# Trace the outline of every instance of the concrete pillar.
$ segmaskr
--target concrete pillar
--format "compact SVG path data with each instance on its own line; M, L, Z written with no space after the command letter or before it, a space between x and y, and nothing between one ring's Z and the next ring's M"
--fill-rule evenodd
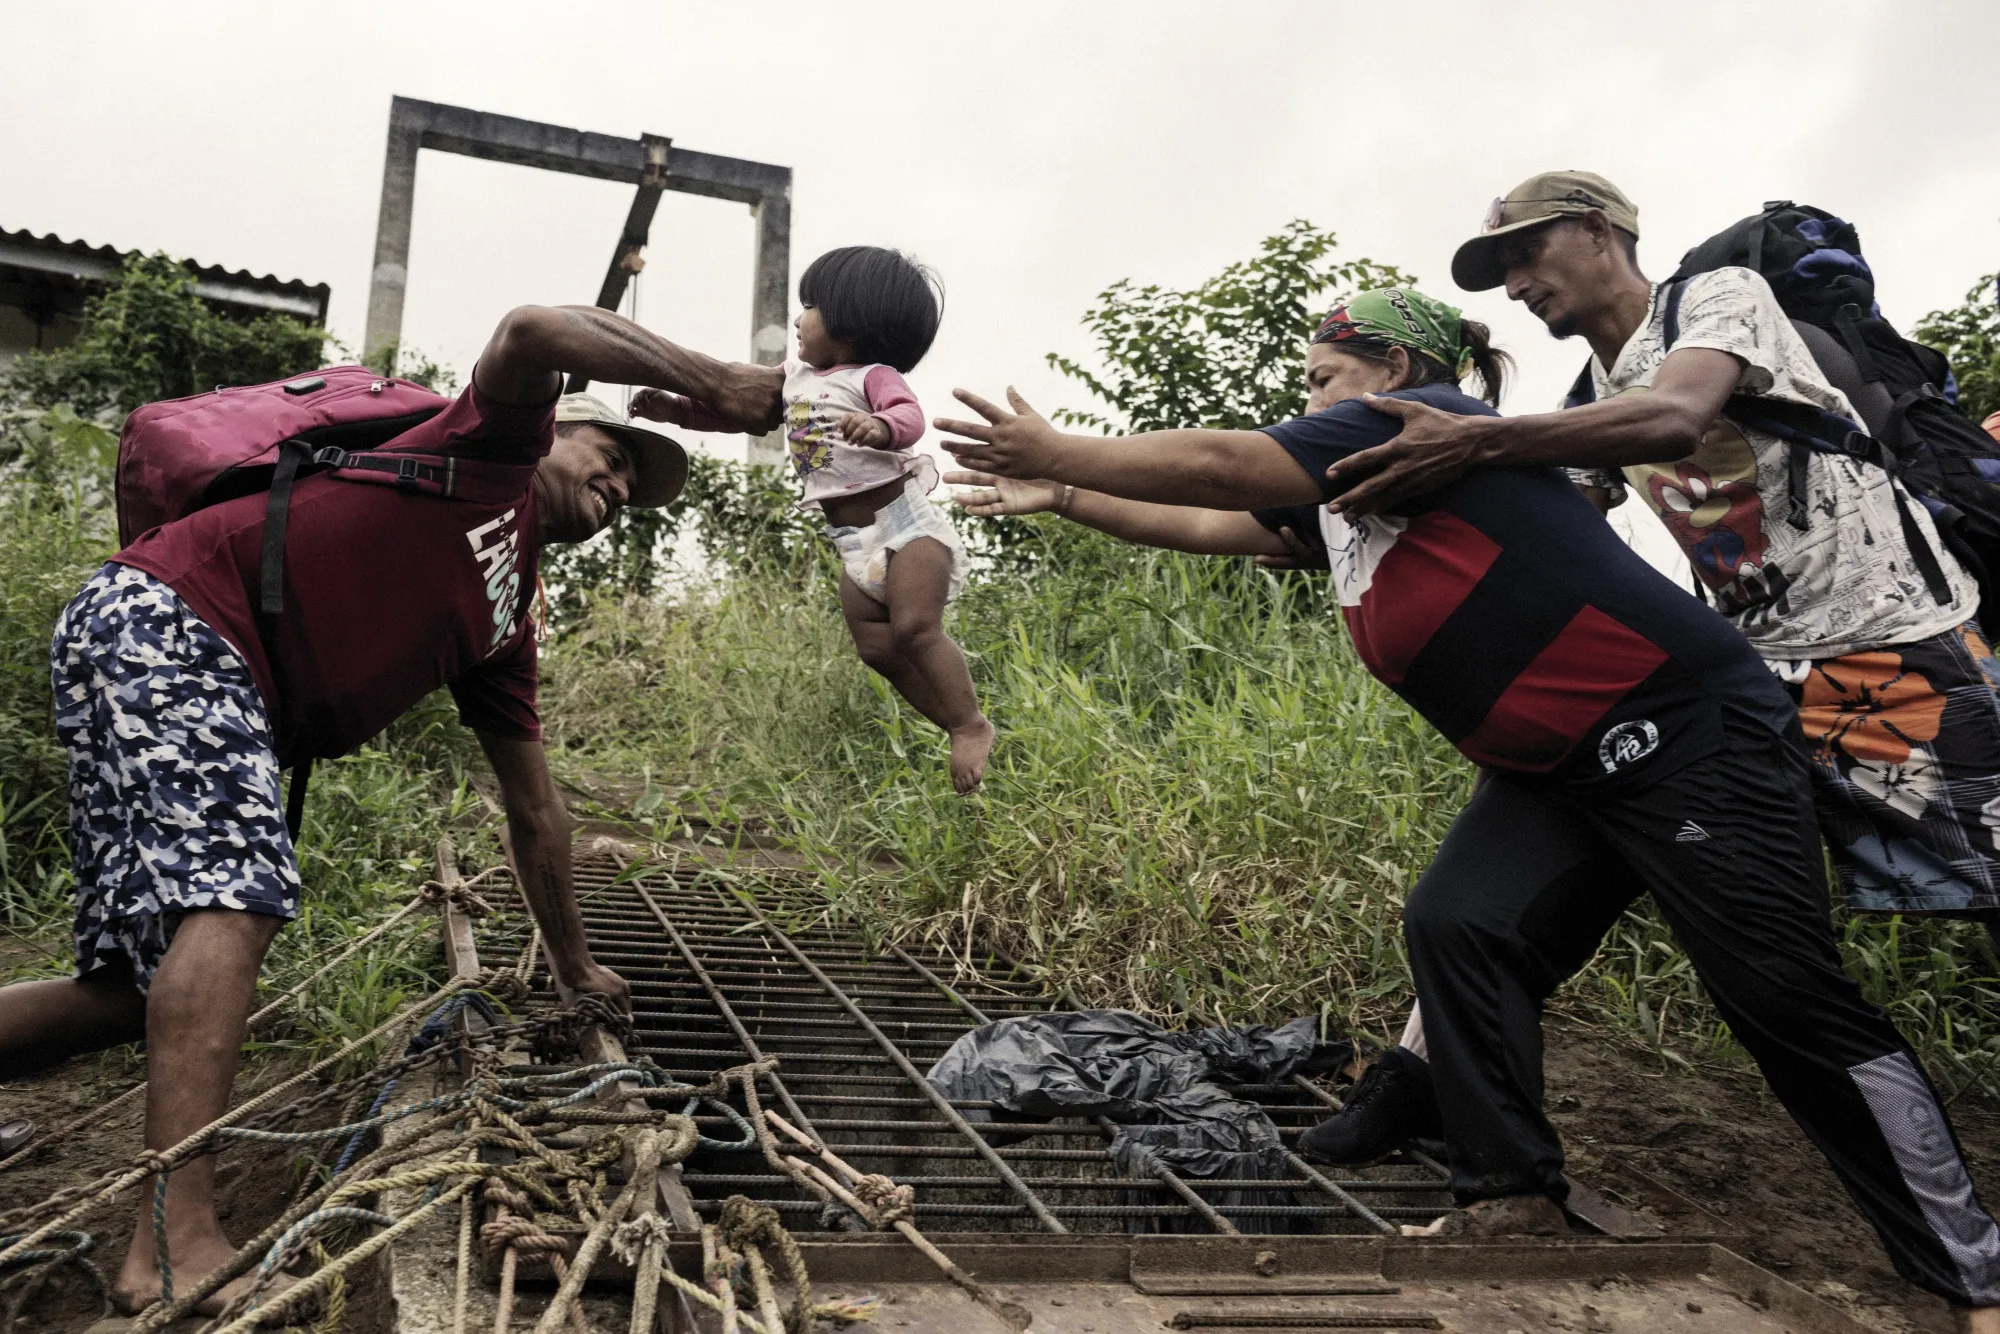
M763 366L782 363L790 343L789 297L790 293L789 238L790 228L790 202L788 187L784 193L766 194L752 209L756 222L756 261L752 299L752 361ZM748 440L747 462L778 467L787 457L782 430Z
M363 349L366 361L392 374L400 335L407 281L417 159L424 127L420 120L408 113L401 97L392 102Z

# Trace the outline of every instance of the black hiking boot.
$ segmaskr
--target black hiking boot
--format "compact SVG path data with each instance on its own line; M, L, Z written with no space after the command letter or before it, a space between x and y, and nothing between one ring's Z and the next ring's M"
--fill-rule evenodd
M1367 1069L1353 1087L1341 1111L1302 1134L1298 1151L1306 1158L1333 1164L1355 1166L1377 1162L1414 1139L1442 1137L1442 1127L1429 1067L1426 1062L1400 1046L1390 1050Z

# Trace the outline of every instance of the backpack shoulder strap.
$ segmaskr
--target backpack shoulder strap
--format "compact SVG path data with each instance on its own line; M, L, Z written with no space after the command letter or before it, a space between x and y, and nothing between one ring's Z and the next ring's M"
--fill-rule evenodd
M1863 380L1877 384L1885 378L1881 367L1867 347L1859 326L1863 314L1857 305L1850 303L1840 307L1835 316L1836 327Z
M1563 410L1587 405L1595 401L1595 391L1591 363L1587 361L1580 371L1562 403Z
M1663 350L1670 352L1677 341L1680 333L1679 313L1682 295L1688 279L1674 279L1667 284L1661 297L1664 313Z
M390 450L351 451L336 445L314 446L296 437L280 442L267 497L259 576L259 610L266 618L281 615L284 609L284 560L291 492L302 469L326 472L343 480L395 486L402 490L487 504L509 503L532 483L535 464L506 464L447 453L433 454L398 453Z
M1686 279L1675 279L1666 284L1660 298L1665 307L1666 321L1664 347L1670 351L1679 334L1678 315L1681 291L1685 285ZM1563 410L1586 405L1595 401L1595 391L1591 363L1587 361L1578 374L1562 404Z
M259 573L259 612L266 617L278 617L284 610L283 585L284 558L291 493L301 464L309 459L309 450L297 440L281 441L267 494Z
M301 833L307 788L313 763L311 756L303 756L294 761L285 815L288 832L295 845Z

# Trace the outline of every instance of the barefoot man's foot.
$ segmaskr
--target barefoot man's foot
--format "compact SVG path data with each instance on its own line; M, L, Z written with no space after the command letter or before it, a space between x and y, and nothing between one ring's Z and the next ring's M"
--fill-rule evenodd
M114 1307L122 1314L135 1315L160 1297L160 1280L149 1226L142 1243L136 1236L111 1292ZM184 1295L235 1255L235 1249L219 1231L203 1235L169 1236L176 1292ZM197 1305L196 1312L208 1316L220 1315L227 1304L251 1287L254 1274L235 1279ZM281 1273L265 1286L259 1297L260 1306L297 1283L297 1279Z
M978 786L996 738L996 729L983 715L973 725L950 732L951 765L954 788L959 795L968 794Z

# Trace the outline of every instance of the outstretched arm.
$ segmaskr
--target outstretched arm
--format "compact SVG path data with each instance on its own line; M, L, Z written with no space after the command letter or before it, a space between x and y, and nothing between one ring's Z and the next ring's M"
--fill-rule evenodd
M934 423L940 431L965 437L942 442L962 465L1001 477L1048 480L1123 498L1167 505L1236 510L1318 502L1322 489L1275 440L1260 432L1193 429L1161 431L1125 437L1097 437L1060 433L1010 388L1011 412L963 389L954 395L986 419L984 423L942 419Z
M726 429L758 434L776 428L781 417L781 368L726 362L681 347L616 314L594 307L572 306L550 307L522 306L504 316L479 359L473 377L484 394L504 404L544 403L559 392L563 374L577 374L594 381L657 387L688 396L710 407Z
M1378 513L1411 498L1439 489L1474 467L1502 465L1559 465L1583 468L1615 468L1638 463L1675 461L1690 456L1737 386L1743 363L1730 353L1702 346L1675 349L1662 363L1649 392L1625 394L1580 408L1511 418L1451 414L1410 400L1368 396L1369 407L1403 420L1402 432L1382 445L1355 453L1331 466L1327 474L1342 492L1331 508L1356 516Z
M1044 480L1018 481L978 472L945 473L946 483L977 488L954 495L954 501L973 515L988 517L1056 511L1065 518L1134 544L1208 555L1251 555L1277 557L1288 555L1287 544L1248 513L1129 500Z
M533 919L540 929L555 980L572 991L598 993L620 1008L630 1010L630 987L620 976L593 960L572 886L571 823L565 805L550 779L541 742L482 731L476 733L499 781L514 861Z

